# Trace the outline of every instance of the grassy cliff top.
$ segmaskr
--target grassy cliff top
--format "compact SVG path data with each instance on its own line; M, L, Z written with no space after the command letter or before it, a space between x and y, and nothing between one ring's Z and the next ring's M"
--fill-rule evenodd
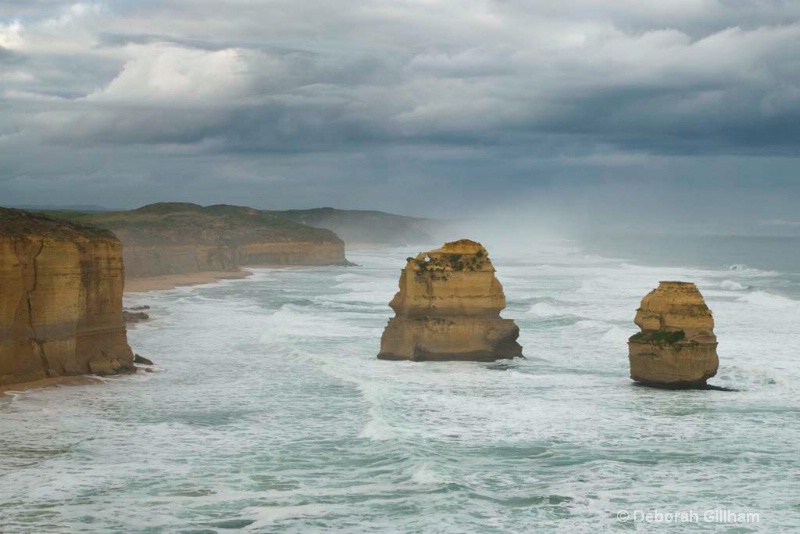
M96 213L88 213L65 211L54 211L47 214L81 223L87 223L111 230L128 245L178 245L182 244L237 245L259 242L291 242L342 243L341 239L332 231L313 227L286 219L275 213L240 206L218 205L205 207L189 203L158 203L145 206L134 210Z
M269 242L280 241L340 242L339 236L350 244L366 244L400 246L415 244L429 244L433 242L430 233L435 227L434 221L374 211L321 208L302 210L275 211L220 204L204 207L198 204L179 202L167 202L147 205L134 210L98 212L63 210L48 210L43 212L56 217L92 224L115 231L127 244L230 243L237 244L255 241Z
M0 236L18 237L25 236L44 236L57 239L72 239L77 237L94 238L115 239L114 234L106 229L53 217L44 214L0 207Z

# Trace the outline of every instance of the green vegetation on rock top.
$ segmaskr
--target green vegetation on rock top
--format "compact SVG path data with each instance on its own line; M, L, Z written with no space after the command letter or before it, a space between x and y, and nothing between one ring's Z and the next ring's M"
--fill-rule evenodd
M61 239L71 239L79 236L95 238L115 239L113 233L105 229L90 225L51 216L47 214L30 212L21 210L4 208L0 207L0 236L14 236L35 235Z
M685 332L681 330L682 331L646 331L640 332L632 336L628 341L639 343L672 344L680 342L685 339Z
M481 252L481 255L457 254L438 255L431 257L427 255L424 259L408 258L408 261L412 261L417 265L420 274L425 273L451 271L455 271L459 272L466 271L480 271L486 262L481 260L484 256Z

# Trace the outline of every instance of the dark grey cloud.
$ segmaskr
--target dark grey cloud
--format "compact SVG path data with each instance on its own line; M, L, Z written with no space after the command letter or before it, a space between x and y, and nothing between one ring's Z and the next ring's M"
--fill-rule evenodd
M8 49L0 47L0 63L7 66L12 65L16 63L20 63L22 61L22 57L18 54L16 54L12 51Z
M191 200L260 202L274 207L331 204L425 212L440 201L439 191L469 206L501 201L515 191L556 198L576 180L590 191L593 181L622 183L646 174L691 189L725 178L732 160L753 174L736 178L737 187L764 181L758 165L768 170L772 189L796 193L791 169L800 149L800 6L796 2L725 0L569 0L533 3L520 0L351 1L279 0L268 2L181 0L103 2L15 1L0 2L0 198L29 204L36 195L66 198L92 193L91 203L133 205L169 196ZM665 162L693 179L653 170ZM766 221L785 217L758 213ZM261 185L272 192L258 197Z

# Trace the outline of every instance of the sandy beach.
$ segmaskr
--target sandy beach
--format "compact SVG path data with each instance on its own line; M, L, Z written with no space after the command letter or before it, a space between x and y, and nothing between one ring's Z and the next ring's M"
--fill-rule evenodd
M213 283L225 279L241 279L249 276L253 273L243 270L238 271L213 271L139 278L132 278L126 279L124 293L136 293L152 291L173 289L180 286L186 286Z
M97 383L101 381L99 378L89 375L83 375L79 376L72 376L50 377L28 382L4 385L0 385L0 396L12 392L21 392L36 389L49 387L81 385Z

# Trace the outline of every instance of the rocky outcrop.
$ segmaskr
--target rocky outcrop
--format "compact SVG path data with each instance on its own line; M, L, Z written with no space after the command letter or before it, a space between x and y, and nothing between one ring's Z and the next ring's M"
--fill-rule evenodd
M150 318L148 314L144 312L138 311L133 311L123 310L123 318L126 324L136 324L142 322L148 321Z
M123 267L121 242L110 232L78 225L21 211L0 208L0 385L25 382L51 377L86 374L110 375L133 370L133 354L128 344L122 313Z
M143 310L149 310L151 307L144 305L146 306L138 306L130 308L123 308L122 315L123 313L123 318L126 324L136 324L142 322L148 321L151 317Z
M244 207L222 205L205 207L187 203L160 203L129 211L71 215L81 222L87 222L112 231L120 238L124 246L124 259L128 278L136 278L204 272L233 272L244 266L273 265L350 265L345 256L344 242L332 231L308 226L284 219L273 213Z
M467 239L446 244L441 248L408 259L400 277L399 290L390 304L396 314L389 322L383 334L379 358L389 360L457 360L490 361L521 356L522 348L517 342L519 330L512 320L503 319L499 317L506 304L502 286L495 276L495 270L485 248L479 243Z
M134 360L132 361L136 364L142 365L153 366L154 364L151 360L142 356L137 353L137 354L134 355Z
M678 282L660 282L659 287L643 298L634 321L642 330L628 340L631 377L635 381L654 386L676 388L705 387L708 378L715 376L719 365L717 353L717 340L714 334L714 319L701 294L694 283Z

